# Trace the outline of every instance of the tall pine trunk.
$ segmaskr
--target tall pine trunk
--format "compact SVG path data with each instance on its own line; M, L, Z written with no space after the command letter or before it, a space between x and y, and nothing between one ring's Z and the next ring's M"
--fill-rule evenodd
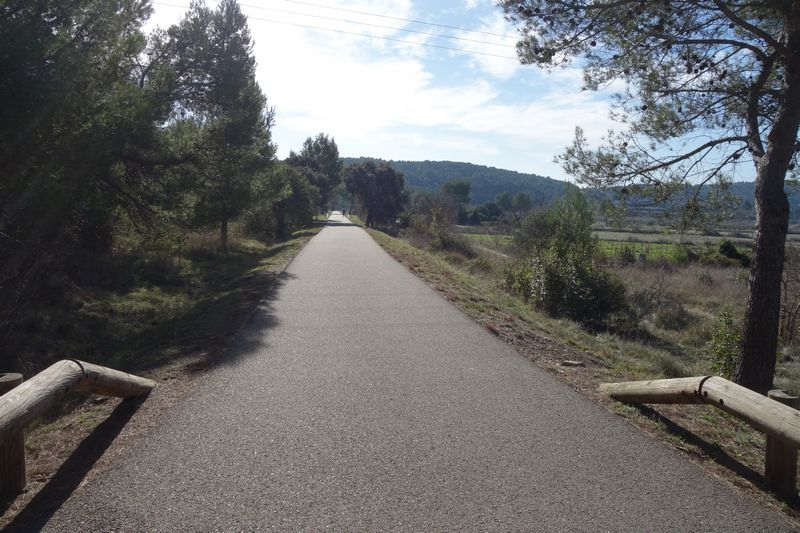
M228 222L227 217L221 221L220 228L220 240L221 248L224 253L228 253Z
M786 86L780 111L768 137L765 152L758 162L755 194L756 220L756 231L753 248L753 260L749 280L750 288L747 302L742 343L742 355L735 372L734 381L760 393L766 393L772 385L775 368L780 316L781 287L786 237L788 227L789 207L784 188L785 176L796 148L798 128L800 121L800 1L795 1L787 25L787 47L789 56L785 58L786 70Z
M749 281L750 286L746 309L742 347L742 355L734 376L736 382L758 392L766 393L772 385L775 367L780 316L781 284L789 210L788 201L783 189L785 171L781 172L775 165L765 164L759 170L756 185L755 201L757 213L757 226L753 248L753 259Z

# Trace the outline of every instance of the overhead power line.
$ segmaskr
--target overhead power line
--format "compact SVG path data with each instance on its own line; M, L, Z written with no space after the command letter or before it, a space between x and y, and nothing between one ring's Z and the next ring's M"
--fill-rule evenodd
M359 10L348 8L329 6L302 0L277 0L283 2L313 7L340 11L388 19L395 20L444 28L474 33L489 35L506 39L508 35L479 30L475 30L458 26L445 24L436 23L415 19L411 19L381 14Z
M248 20L254 20L277 24L331 32L362 37L415 45L430 48L434 48L469 54L499 58L517 61L518 57L474 50L470 50L431 43L421 43L413 41L371 34L350 31L339 29L299 23L254 16L248 16ZM189 6L164 2L157 0L153 4L184 9L189 9ZM353 22L355 24L369 25L368 24ZM391 28L395 30L401 30L397 28Z
M293 15L305 16L315 18L342 22L359 25L379 28L402 32L425 35L441 38L449 39L501 47L508 47L508 43L502 43L479 40L447 34L437 33L377 24L336 17L315 14L254 5L252 4L240 3L242 6L256 9L273 11Z

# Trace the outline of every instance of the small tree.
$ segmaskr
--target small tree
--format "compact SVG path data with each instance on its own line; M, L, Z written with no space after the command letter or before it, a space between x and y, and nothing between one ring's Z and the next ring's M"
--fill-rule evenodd
M257 178L254 190L255 200L245 219L249 230L265 238L285 239L289 237L292 231L310 224L318 201L318 190L308 182L304 175L289 165L279 164Z
M366 224L370 227L380 224L392 223L398 216L407 200L407 196L404 189L404 178L402 173L396 171L385 163L378 164L368 161L358 165L347 167L345 171L345 181L347 188L355 197L366 212Z
M467 215L465 207L470 201L471 183L464 180L450 180L442 185L442 193L444 197L451 206L454 212L455 218L459 224L463 224L467 222Z
M306 138L300 153L291 152L286 162L305 174L309 182L319 189L319 209L325 211L331 199L334 190L341 181L341 176L343 165L339 155L338 148L333 138L321 133L314 138Z
M520 192L513 196L511 200L510 213L516 226L524 215L532 209L533 202L528 194L523 192Z
M788 202L783 188L787 171L793 171L799 145L797 137L800 120L800 1L784 0L746 2L738 0L501 0L500 4L522 34L517 48L521 61L551 68L581 57L586 88L596 89L618 78L628 85L616 98L616 116L630 125L626 131L609 134L603 146L591 150L579 128L575 140L560 158L565 169L584 183L597 186L639 183L654 197L664 199L683 189L686 181L704 184L714 179L724 183L725 171L743 163L752 163L756 176L755 202L757 222L742 345L743 354L735 373L736 382L763 393L771 386L775 368L783 259L788 222ZM690 210L697 210L700 187L687 203Z
M559 258L564 258L571 254L591 260L596 247L596 238L592 235L593 211L585 196L578 189L568 189L563 198L557 200L547 207L530 213L522 221L519 228L513 234L515 246L525 254L541 253L545 250L550 250Z

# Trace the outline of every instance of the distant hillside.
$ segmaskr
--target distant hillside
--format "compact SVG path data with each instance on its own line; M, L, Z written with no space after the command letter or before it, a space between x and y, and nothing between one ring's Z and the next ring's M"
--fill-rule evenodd
M742 209L755 218L755 213L753 205L755 189L755 182L735 182L731 184L731 192L742 201ZM800 218L800 191L795 187L786 186L785 191L787 194L790 210L790 217L794 222Z
M434 191L439 189L442 184L454 179L466 180L472 184L471 199L474 204L482 204L493 200L499 194L505 192L513 193L524 192L528 193L537 205L543 205L562 195L565 187L573 187L568 183L537 175L466 163L445 161L385 161L391 166L404 174L408 187ZM368 160L379 161L373 158L343 158L345 165Z
M641 216L656 216L665 211L670 211L683 204L686 199L695 193L694 187L687 187L682 193L673 198L672 202L653 206L649 199L639 198L628 198L629 213ZM729 192L740 201L733 218L742 221L755 221L754 200L755 182L734 182L729 185ZM790 208L790 218L792 222L800 221L800 192L797 188L786 186L785 190L787 194ZM594 189L589 192L590 197L597 201L605 199L615 201L619 199L619 194L623 187L613 187L605 190ZM705 186L700 197L707 197L714 189L714 185Z

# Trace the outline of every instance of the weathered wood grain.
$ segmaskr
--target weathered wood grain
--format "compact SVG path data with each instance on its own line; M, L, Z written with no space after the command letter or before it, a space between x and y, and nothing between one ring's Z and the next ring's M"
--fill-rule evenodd
M604 383L599 386L599 390L615 399L628 403L675 403L682 404L705 403L699 395L700 385L706 377L697 377L612 383Z

